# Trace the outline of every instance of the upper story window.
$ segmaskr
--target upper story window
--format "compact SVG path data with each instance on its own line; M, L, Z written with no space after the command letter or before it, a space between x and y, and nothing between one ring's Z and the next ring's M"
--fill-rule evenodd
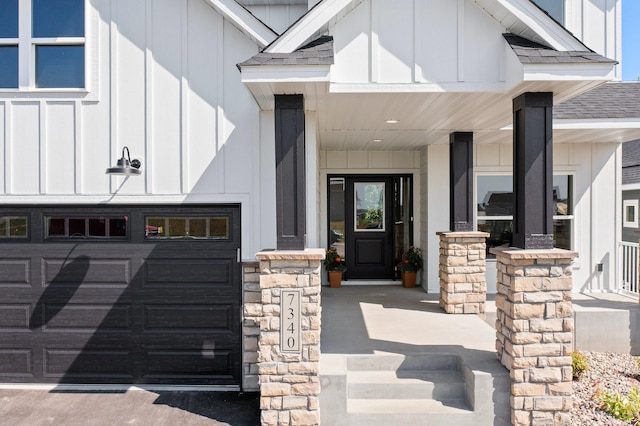
M531 0L535 3L557 21L564 26L565 23L565 0Z
M77 89L85 89L85 0L0 0L0 88L21 90L70 88Z

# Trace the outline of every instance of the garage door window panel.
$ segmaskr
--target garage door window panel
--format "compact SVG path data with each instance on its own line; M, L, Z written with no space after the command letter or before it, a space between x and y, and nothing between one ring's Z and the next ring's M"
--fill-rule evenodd
M100 239L113 239L122 240L127 239L128 235L127 228L128 216L108 217L99 216L97 217L75 217L45 216L45 239L72 239L77 238Z
M218 240L230 240L229 218L225 216L223 217L186 217L183 216L179 217L145 217L145 239L195 239Z
M0 239L26 239L29 237L28 228L28 224L29 224L27 216L0 216Z

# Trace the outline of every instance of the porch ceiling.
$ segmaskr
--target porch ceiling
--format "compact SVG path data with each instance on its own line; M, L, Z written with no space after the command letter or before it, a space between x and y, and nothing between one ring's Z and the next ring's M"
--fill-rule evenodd
M316 82L245 82L263 110L272 110L273 94L305 94L305 110L317 112L318 140L321 150L355 151L364 150L418 150L427 145L448 143L450 133L457 131L474 131L474 142L479 143L511 143L512 99L524 92L553 91L555 105L561 102L598 85L600 81L531 81L520 83L509 90L495 91L444 92L443 88L407 85L399 90L398 85L372 93L356 92L357 88L352 87L344 88L324 81ZM583 122L579 123L556 120L554 124L554 139L555 143L622 142L640 138L640 120L629 120L612 123ZM386 123L390 119L399 120L396 124Z

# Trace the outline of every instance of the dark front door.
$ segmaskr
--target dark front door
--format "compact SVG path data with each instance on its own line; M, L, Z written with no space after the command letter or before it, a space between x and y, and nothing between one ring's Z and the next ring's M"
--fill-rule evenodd
M345 181L345 207L346 215L345 219L347 278L352 279L390 279L394 278L393 215L393 177L385 176L368 176L366 177L347 177Z

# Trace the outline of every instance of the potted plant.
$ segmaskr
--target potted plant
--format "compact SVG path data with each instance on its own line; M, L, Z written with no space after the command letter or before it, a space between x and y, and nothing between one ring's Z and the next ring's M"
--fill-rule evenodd
M421 249L413 246L411 246L403 253L401 262L398 264L398 268L401 272L403 287L410 288L414 288L416 284L417 271L423 268L423 258Z
M346 268L346 263L343 257L339 255L336 248L332 246L326 251L326 255L324 261L325 266L328 272L329 276L330 287L335 288L339 288L341 285L342 275Z

